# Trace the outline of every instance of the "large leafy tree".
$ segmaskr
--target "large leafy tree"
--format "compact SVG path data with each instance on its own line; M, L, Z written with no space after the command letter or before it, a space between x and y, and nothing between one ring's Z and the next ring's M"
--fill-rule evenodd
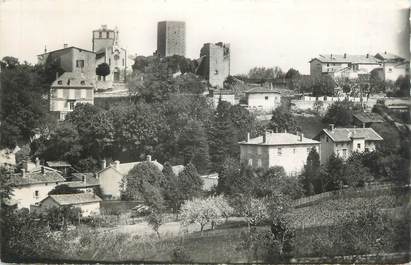
M240 165L237 159L232 158L230 157L226 157L220 171L218 172L219 174L218 182L217 186L217 190L219 193L223 193L229 195L235 193L235 192L232 188L232 184L236 182L240 172Z
M286 130L288 132L294 132L298 131L297 124L293 115L284 106L280 106L275 109L272 113L272 117L268 125L268 128L274 131L283 132Z
M96 69L96 75L105 77L110 74L110 66L106 63L102 63L98 65Z
M273 79L280 78L283 73L281 69L282 68L276 67L269 68L263 67L255 67L251 69L250 69L248 74L248 78L253 79L261 79L259 80Z
M181 134L178 141L178 145L180 150L180 156L183 157L185 164L190 163L194 164L200 173L204 173L208 170L209 162L209 151L207 139L205 130L200 122L193 120L188 121Z
M346 100L345 101L339 102L334 102L328 109L323 119L324 124L325 123L334 124L336 125L334 126L345 127L352 125L353 121L353 112L354 112L360 109L360 106L355 105L351 102L350 102Z
M182 201L191 199L200 195L202 191L203 181L199 175L197 171L197 170L193 164L189 163L185 167L183 171L179 173L177 182L179 192L181 196L180 198L182 203Z
M314 193L318 193L322 192L322 186L320 174L321 172L321 168L320 164L319 155L314 147L310 151L309 155L307 157L307 161L305 165L304 164L304 169L302 174L301 177L301 182L305 191L306 195L313 195Z
M228 102L220 101L218 105L212 121L211 125L209 129L209 136L210 158L213 165L214 169L220 170L222 164L225 158L229 156L234 157L238 157L239 153L239 149L237 141L237 133L235 129L230 116L229 113L231 106Z

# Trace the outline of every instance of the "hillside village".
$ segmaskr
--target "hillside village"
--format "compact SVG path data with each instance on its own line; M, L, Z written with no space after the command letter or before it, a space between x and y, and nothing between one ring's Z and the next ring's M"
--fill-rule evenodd
M198 58L186 59L186 26L184 21L158 21L156 50L149 56L135 55L121 46L120 29L103 25L91 32L92 49L64 44L61 49L49 51L45 46L36 65L20 62L15 56L1 59L1 81L5 92L2 107L0 153L3 232L2 251L9 260L40 260L124 261L133 260L157 262L313 262L360 260L370 262L401 261L406 257L409 228L406 224L409 188L410 130L410 60L385 51L374 54L322 54L307 58L311 73L305 76L292 68L284 72L278 68L255 67L247 74L233 76L230 72L230 49L235 43L205 43L199 50ZM363 221L370 226L358 226Z

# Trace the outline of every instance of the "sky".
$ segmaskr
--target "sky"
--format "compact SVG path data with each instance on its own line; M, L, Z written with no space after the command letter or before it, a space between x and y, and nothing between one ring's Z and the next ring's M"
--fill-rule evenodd
M285 71L292 67L305 74L309 73L309 60L321 53L347 54L371 54L387 51L409 58L409 5L408 0L172 0L0 0L0 57L13 56L31 63L37 63L36 55L41 54L46 46L48 51L62 48L64 43L86 49L92 49L92 30L105 24L110 28L117 26L120 32L120 44L131 54L149 56L156 50L157 22L165 20L181 20L186 22L186 57L194 59L198 58L202 44L210 42L226 42L231 44L231 74L247 73L250 68L257 66L271 67L278 66Z

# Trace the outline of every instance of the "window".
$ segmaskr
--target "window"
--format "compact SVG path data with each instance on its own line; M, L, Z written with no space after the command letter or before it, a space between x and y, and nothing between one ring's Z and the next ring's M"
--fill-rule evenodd
M347 149L342 149L343 154L343 158L346 158L347 156Z
M329 67L329 65L331 64L327 63L327 67Z
M262 167L262 163L261 159L258 159L257 163L258 161L258 167Z
M99 38L102 38L102 32L99 32Z
M392 72L392 68L390 68L389 67L388 72Z
M357 145L358 150L359 149L361 149L361 144L359 142Z
M84 68L84 60L76 60L76 67L79 68Z
M36 190L34 192L34 197L37 198L39 197L39 192L40 191Z
M369 152L369 148L365 148L365 152Z
M277 152L280 157L282 154L282 148L278 148L278 151Z
M115 61L119 60L119 55L115 54L117 55L114 55L114 60L117 60Z
M109 65L111 65L111 59L109 57Z
M251 166L252 166L252 159L249 159L248 161L248 165Z
M74 100L71 100L67 101L67 103L69 110L74 110L75 105L75 101Z
M262 151L262 150L261 146L258 146L257 149L257 154L260 155L261 155Z
M58 85L62 85L62 80L59 80L58 83Z
M268 96L265 96L265 100L268 100Z
M325 135L326 141L327 142L329 142L327 135L326 137Z
M296 152L296 149L294 147L293 149L293 154L297 153Z
M85 80L81 81L81 85L85 85L85 81L83 81Z

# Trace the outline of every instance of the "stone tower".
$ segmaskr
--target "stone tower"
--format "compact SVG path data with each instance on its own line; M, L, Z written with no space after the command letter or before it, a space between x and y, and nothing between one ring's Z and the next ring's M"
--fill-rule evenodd
M226 43L219 42L215 44L209 43L204 44L200 52L200 56L201 60L198 73L210 82L209 83L212 87L223 88L223 84L225 80L230 74L230 44Z
M185 56L185 22L179 21L163 21L158 23L157 34L157 54L161 57L166 57L170 56L175 55Z
M119 32L117 28L113 29L109 29L108 30L107 25L102 25L100 29L94 30L93 31L93 39L92 37L93 45L93 51L96 52L100 51L100 50L114 46L118 46L118 44Z

